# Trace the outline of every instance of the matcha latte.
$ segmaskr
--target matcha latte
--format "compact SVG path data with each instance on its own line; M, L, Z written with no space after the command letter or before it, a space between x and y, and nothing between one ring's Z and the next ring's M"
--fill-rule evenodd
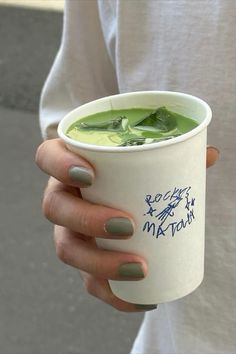
M203 279L204 268L205 192L207 126L211 119L211 109L205 102L194 96L178 92L160 91L137 91L108 96L89 102L74 109L61 120L58 127L58 134L69 150L92 165L96 174L91 186L80 189L83 199L91 203L125 211L135 220L135 229L132 237L126 240L97 237L96 244L100 249L139 255L146 259L148 264L148 272L145 278L139 281L108 280L113 294L122 299L133 304L156 304L175 300L188 294L196 289Z
M188 132L196 127L198 124L192 119L171 111L164 107L160 107L155 110L148 108L135 108L112 110L98 113L81 118L71 125L67 130L66 135L73 139L84 143L103 146L133 146L153 143L173 138Z

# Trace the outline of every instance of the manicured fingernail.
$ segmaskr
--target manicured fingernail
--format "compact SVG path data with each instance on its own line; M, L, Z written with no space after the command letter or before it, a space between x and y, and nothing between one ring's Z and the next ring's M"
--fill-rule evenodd
M144 272L142 267L141 264L137 263L125 263L120 266L118 270L119 274L122 278L144 278Z
M135 307L140 310L147 311L153 310L157 308L157 304L150 304L146 305L142 304L135 304Z
M130 236L133 234L134 230L133 226L130 220L126 218L122 217L118 217L116 218L112 218L106 221L105 226L104 224L105 231L112 235L117 236Z
M82 187L87 187L92 185L93 178L92 174L87 168L78 166L74 166L69 169L69 177L70 177L72 181L77 182Z

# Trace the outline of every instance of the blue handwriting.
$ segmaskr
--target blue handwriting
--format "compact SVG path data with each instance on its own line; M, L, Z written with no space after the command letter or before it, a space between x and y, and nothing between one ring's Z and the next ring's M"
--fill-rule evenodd
M145 196L145 202L148 208L147 212L143 215L148 217L148 220L144 223L143 227L143 231L151 234L157 238L160 236L165 236L169 232L173 238L176 234L176 233L185 228L192 223L195 219L194 210L195 202L195 198L191 197L190 195L192 187L188 186L183 188L173 187L175 188L164 193L158 193L153 196L149 194ZM181 206L181 209L185 210L184 214L182 218L177 221L175 215L175 210ZM162 206L160 209L160 204Z

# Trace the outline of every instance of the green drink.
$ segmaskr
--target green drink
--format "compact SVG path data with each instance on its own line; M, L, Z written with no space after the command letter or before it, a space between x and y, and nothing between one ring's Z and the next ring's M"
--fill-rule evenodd
M155 110L148 108L135 108L115 110L100 112L80 119L71 125L67 130L66 135L73 139L84 143L103 146L133 146L153 143L173 138L183 134L195 128L199 124L192 119L171 111L164 107L160 107Z
M125 211L130 214L135 222L135 231L132 237L126 240L119 239L97 238L96 243L100 249L141 255L148 263L148 272L146 277L138 282L108 280L113 294L128 302L142 304L155 304L175 300L188 294L196 289L202 281L204 273L205 190L206 174L206 149L207 127L211 119L211 110L207 103L196 97L184 93L163 91L139 91L104 97L82 105L67 114L59 123L58 134L69 150L88 161L94 168L96 175L90 188L80 188L83 199L89 202Z

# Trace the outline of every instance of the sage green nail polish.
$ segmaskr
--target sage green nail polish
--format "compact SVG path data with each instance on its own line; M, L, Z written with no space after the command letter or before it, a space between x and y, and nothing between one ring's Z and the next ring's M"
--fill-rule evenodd
M78 185L79 183L81 187L85 187L93 185L92 184L93 177L90 171L84 167L76 166L74 166L69 169L69 176L73 182L78 182Z
M134 230L131 222L129 219L122 217L118 217L116 218L112 218L106 221L105 225L105 229L109 234L117 236L128 236L132 235Z
M142 304L135 304L135 306L136 308L141 310L148 311L153 310L157 308L157 304L146 304L148 305Z
M125 263L120 266L118 270L119 274L122 278L144 278L144 273L141 264L137 263Z

